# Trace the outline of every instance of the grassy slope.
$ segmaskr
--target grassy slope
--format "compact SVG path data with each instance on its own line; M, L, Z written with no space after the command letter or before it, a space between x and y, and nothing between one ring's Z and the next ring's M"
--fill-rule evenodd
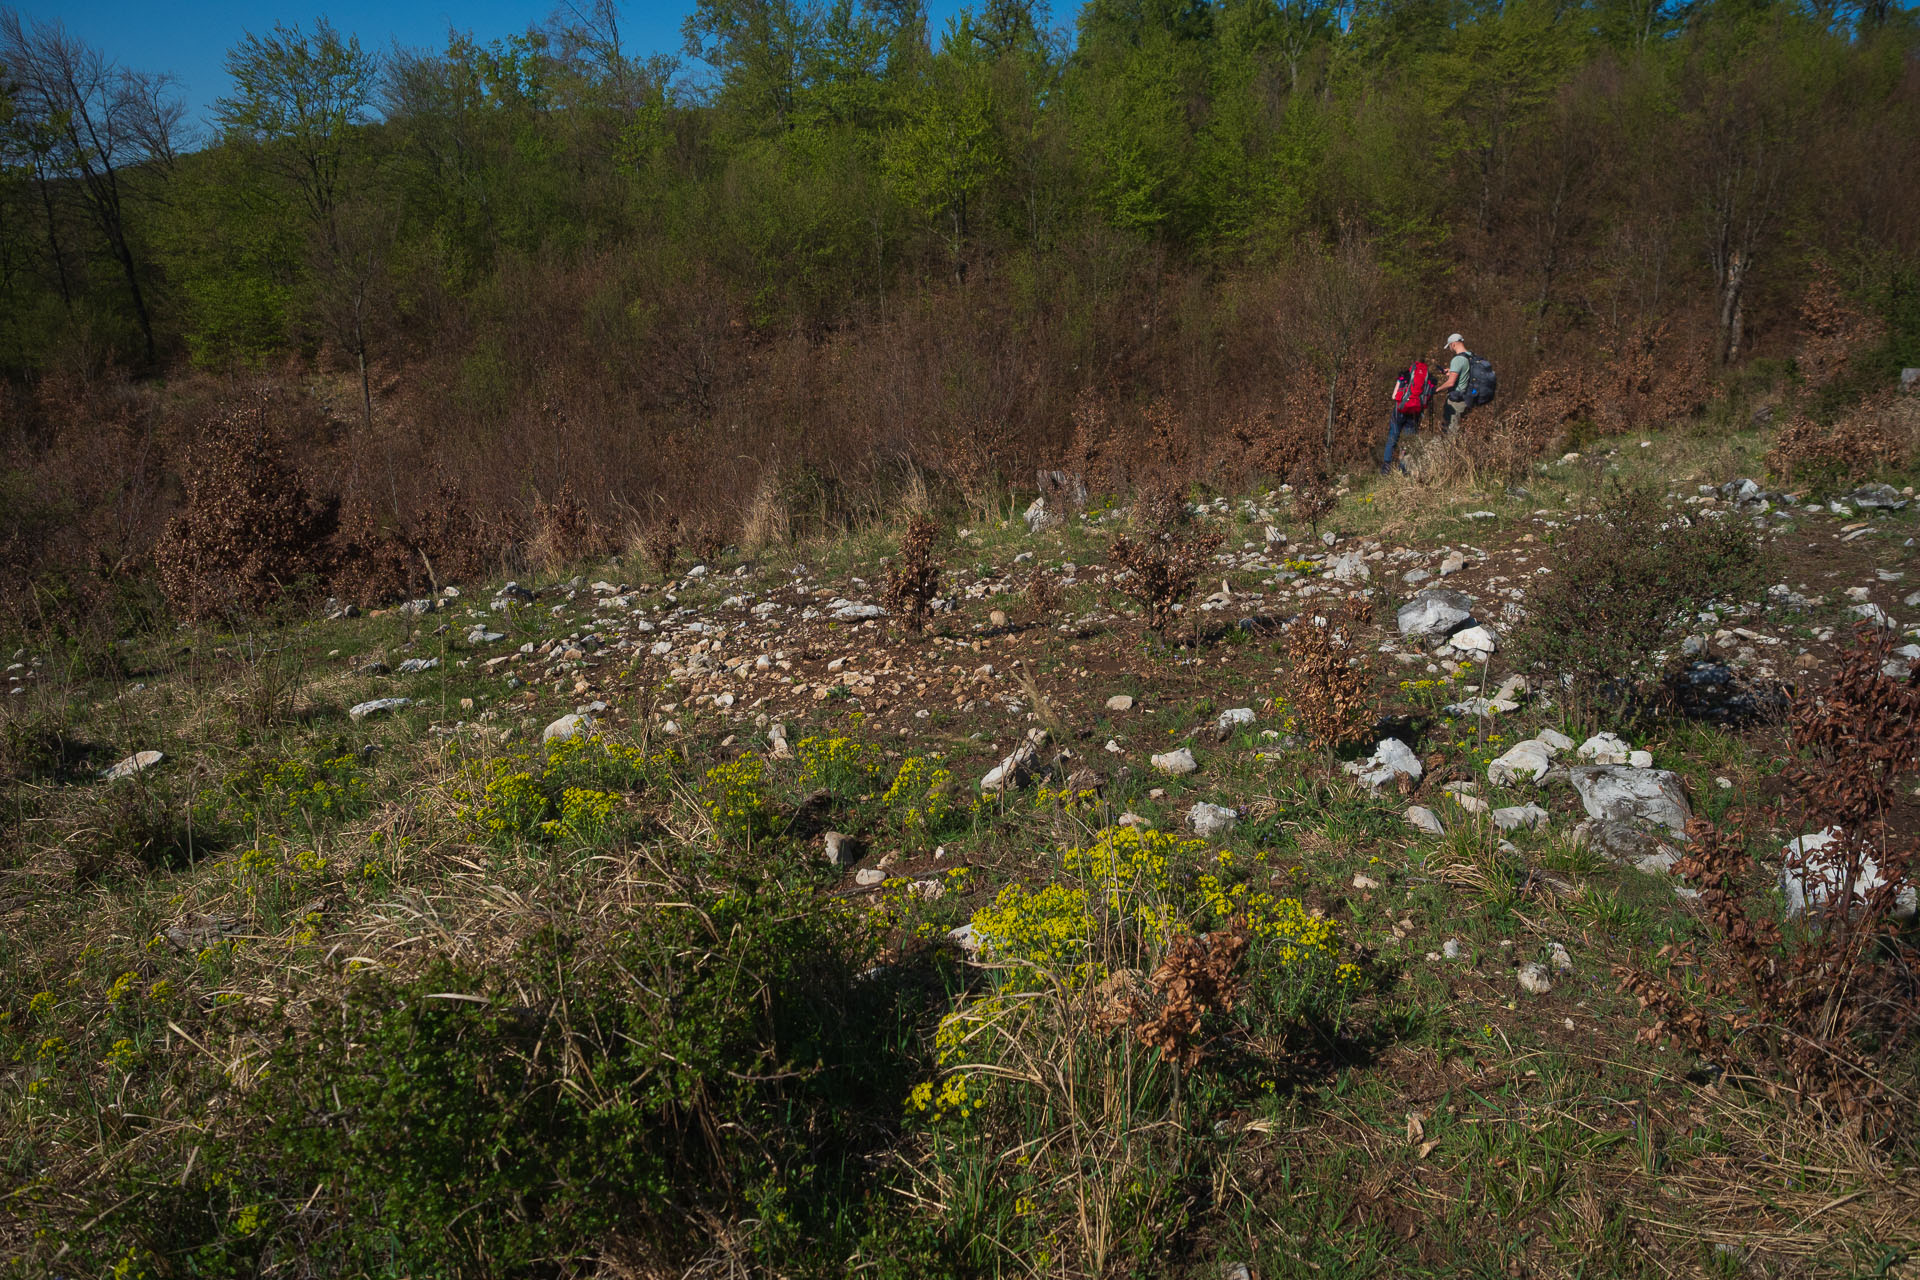
M1543 794L1555 820L1502 853L1489 830L1450 810L1439 840L1406 827L1403 798L1359 792L1320 753L1263 739L1286 669L1269 636L1160 651L1105 610L1093 577L1109 527L1096 517L1035 538L1008 524L974 524L946 556L959 585L988 584L915 642L824 618L755 626L726 596L875 598L887 534L783 552L636 598L658 625L674 606L725 619L720 652L792 663L749 678L681 675L642 648L560 664L516 689L482 660L579 633L592 599L548 595L504 622L510 638L470 653L463 636L489 594L474 587L445 615L295 623L250 634L181 632L126 652L124 679L66 677L50 659L7 708L17 777L5 788L0 1073L0 1248L17 1274L293 1272L303 1219L338 1188L208 1191L200 1152L255 1150L220 1135L264 1120L247 1108L284 1028L309 1037L367 974L401 985L451 961L496 1008L535 1006L550 931L601 940L661 925L660 901L718 902L745 875L805 912L848 903L872 959L926 995L885 1003L886 1035L844 1030L889 1096L859 1110L860 1177L730 1193L733 1222L597 1229L578 1243L606 1274L653 1273L675 1255L827 1273L851 1256L880 1273L1212 1275L1240 1260L1260 1275L1874 1275L1920 1247L1920 1186L1898 1160L1698 1072L1685 1056L1634 1041L1641 1021L1609 969L1689 931L1688 911L1663 880L1611 865L1570 841L1576 806L1565 790ZM937 1077L933 1029L983 979L923 945L1016 883L1063 879L1059 850L1085 845L1127 810L1168 831L1198 799L1241 807L1243 824L1223 842L1327 919L1372 975L1331 1036L1326 1020L1246 1017L1239 1041L1268 1051L1247 1070L1219 1064L1180 1085L1121 1035L1094 1051L1080 1084L1105 1102L899 1123L903 1084ZM1549 465L1523 496L1484 486L1359 485L1327 522L1348 546L1413 547L1421 558L1375 564L1387 605L1405 565L1432 565L1442 545L1484 550L1465 582L1537 565L1542 511L1562 512L1613 475L1658 477L1678 492L1758 470L1755 439L1659 437L1583 463ZM929 836L881 794L909 757L976 779L1039 715L1105 777L1098 799L1065 807L1028 789ZM561 778L617 796L611 816L543 832L486 829L504 810L475 780L545 766L540 726L597 697L603 734L639 760ZM1777 846L1760 807L1785 750L1777 730L1733 734L1674 722L1637 742L1684 776L1703 813L1752 825L1756 851ZM708 769L764 744L755 715L870 748L873 771L853 778L770 759L762 791L790 832L745 849L707 809ZM1779 540L1784 575L1830 596L1825 609L1777 628L1795 653L1844 620L1838 588L1911 563L1912 512L1849 544L1818 518ZM1085 568L1054 619L1032 626L1018 595L1021 553ZM877 894L815 858L812 832L851 829L892 876ZM488 1240L516 1217L508 1200L470 1205L449 1247L471 1275L492 1273ZM1463 724L1423 746L1468 777L1502 746ZM1395 687L1427 673L1378 662L1390 709L1429 714L1453 691ZM1560 943L1574 962L1544 997L1520 992L1513 971ZM1283 604L1270 567L1223 566L1248 613ZM1264 543L1259 496L1227 504L1228 550ZM168 761L125 784L94 782L96 769L148 746ZM1153 776L1146 754L1191 743L1203 768L1185 780ZM1262 721L1216 743L1211 721L1231 705L1262 709ZM392 716L352 721L347 706L395 693L415 701ZM366 661L440 657L418 676L365 674ZM1494 729L1508 742L1560 717L1528 710ZM928 902L904 887L930 878L955 890ZM1428 960L1449 937L1464 946L1459 962ZM222 1173L236 1190L257 1173L242 1163Z

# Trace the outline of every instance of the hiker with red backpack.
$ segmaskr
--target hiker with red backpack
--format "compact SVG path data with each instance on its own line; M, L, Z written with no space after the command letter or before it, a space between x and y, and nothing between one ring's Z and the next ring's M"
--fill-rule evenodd
M1392 407L1384 458L1381 467L1381 474L1389 474L1396 464L1403 475L1407 473L1401 443L1402 435L1415 434L1435 388L1432 372L1426 361L1417 359L1396 378L1390 401Z

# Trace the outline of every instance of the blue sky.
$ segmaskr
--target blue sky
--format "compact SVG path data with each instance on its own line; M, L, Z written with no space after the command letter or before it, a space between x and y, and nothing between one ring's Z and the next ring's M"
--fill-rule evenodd
M177 0L172 5L145 0L0 0L30 18L60 20L69 31L128 66L145 71L172 72L179 80L192 125L203 126L214 100L228 90L222 63L226 52L248 31L268 31L277 21L308 26L323 15L340 30L358 35L364 45L384 51L396 41L410 47L441 47L450 28L469 31L484 42L524 30L553 12L553 0L472 0L459 4L366 0ZM681 26L694 0L668 0L664 4L631 0L623 5L623 36L636 52L681 52ZM930 24L935 33L962 7L960 0L929 0Z

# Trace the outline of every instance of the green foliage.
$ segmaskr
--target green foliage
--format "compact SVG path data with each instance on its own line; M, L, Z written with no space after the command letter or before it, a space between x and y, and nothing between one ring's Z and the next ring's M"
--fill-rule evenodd
M651 910L607 936L574 937L548 929L497 970L440 965L409 983L365 977L298 1035L290 1024L242 1105L258 1124L237 1127L202 1159L185 1192L154 1222L211 1269L247 1258L298 1257L333 1274L544 1275L556 1262L596 1258L617 1237L631 1258L685 1264L715 1221L754 1219L741 1243L758 1257L793 1257L847 1229L869 1167L861 1155L892 1131L912 1067L891 1028L918 1000L910 988L853 981L872 958L872 933L854 911L752 886Z
M1528 593L1526 620L1511 638L1519 660L1572 679L1577 697L1588 698L1605 691L1623 695L1658 671L1661 652L1694 624L1694 615L1713 601L1740 603L1758 591L1764 571L1759 545L1750 526L1736 516L1672 513L1655 491L1615 486L1592 513L1571 525L1553 544L1549 574L1533 580Z

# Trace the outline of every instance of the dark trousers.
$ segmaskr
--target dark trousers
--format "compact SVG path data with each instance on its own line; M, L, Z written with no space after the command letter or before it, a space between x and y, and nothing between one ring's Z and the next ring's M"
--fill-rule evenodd
M1381 469L1385 473L1397 464L1404 475L1407 471L1403 461L1396 458L1397 453L1405 453L1399 442L1402 434L1413 435L1419 430L1420 415L1395 409L1391 414L1385 451Z

